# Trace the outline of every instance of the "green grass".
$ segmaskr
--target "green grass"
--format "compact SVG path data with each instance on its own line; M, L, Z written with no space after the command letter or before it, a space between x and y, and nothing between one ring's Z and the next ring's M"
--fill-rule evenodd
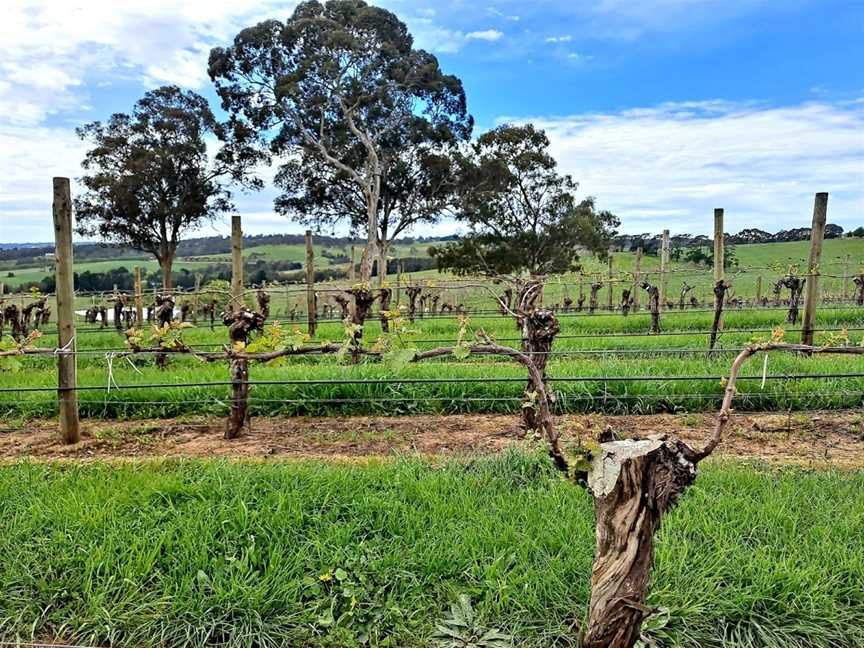
M311 463L239 464L205 461L128 464L52 465L24 463L0 466L0 640L50 639L117 646L183 646L425 647L434 625L460 593L470 594L482 623L513 634L521 648L575 645L575 624L586 611L594 540L591 500L587 493L558 479L544 457L511 452L497 457L450 463L435 468L416 459L350 466ZM731 464L709 467L666 520L659 536L649 604L669 608L669 623L652 633L664 645L691 648L851 648L864 642L864 473L771 470Z
M711 313L672 312L664 316L665 330L683 335L633 336L616 334L646 331L649 317L644 312L626 318L616 315L562 317L562 333L553 350L574 355L553 356L548 368L561 412L600 411L610 413L697 412L716 410L724 392L719 377L727 375L734 353L707 354L707 333L690 333L707 327ZM371 380L456 378L471 382L449 383L262 385L252 387L251 402L254 415L404 414L419 413L518 412L524 371L509 361L474 355L463 361L439 360L410 366L396 372L388 365L371 361L353 365L331 358L296 358L274 365L251 365L250 380ZM179 416L194 413L225 414L229 387L220 385L176 389L157 385L176 383L226 382L229 376L225 362L206 363L187 357L171 357L168 372L155 368L152 356L134 358L134 367L123 358L112 361L112 378L119 386L157 384L153 387L107 391L109 349L122 349L124 337L115 332L79 331L79 350L97 352L79 357L78 386L101 388L78 392L83 415L122 418ZM846 408L864 406L864 377L785 380L782 375L864 373L860 359L850 356L820 356L809 358L792 354L778 354L769 359L768 374L782 378L769 380L763 390L759 380L741 381L736 408L766 410ZM10 361L0 361L0 388L45 387L47 392L0 392L0 417L56 416L56 368L53 356L21 358L20 370L12 372ZM454 318L416 320L420 349L452 344L458 332ZM782 311L738 311L727 314L726 328L772 329L783 321ZM818 326L864 328L864 310L851 308L819 311ZM475 317L472 323L509 344L518 345L514 323L501 317ZM202 326L184 334L189 344L195 348L226 343L224 326L214 331ZM730 351L743 347L755 334L767 338L769 333L722 333L719 346ZM709 380L606 381L607 376L643 377L712 376ZM317 339L340 340L341 323L322 323ZM744 376L762 376L762 363L755 359L745 367ZM368 323L367 340L374 341L381 332L377 319ZM39 343L50 348L56 346L56 336L46 335ZM864 331L850 331L853 344L864 340ZM597 377L585 382L557 380L574 377ZM817 344L826 340L825 334L817 334ZM789 333L790 340L798 340L798 333ZM514 379L509 382L493 382L501 378Z

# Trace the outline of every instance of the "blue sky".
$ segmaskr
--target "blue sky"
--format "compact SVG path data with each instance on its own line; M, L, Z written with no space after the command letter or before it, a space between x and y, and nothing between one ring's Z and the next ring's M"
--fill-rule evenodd
M754 226L770 230L808 225L815 191L829 191L829 220L848 228L864 224L864 2L860 0L549 0L543 1L381 0L407 23L419 46L437 53L445 70L462 78L479 133L505 121L533 121L546 129L562 169L580 182L580 194L596 196L600 205L620 215L624 232L660 231L703 233L710 229L712 208L726 207L728 231ZM0 32L0 241L50 240L50 176L77 176L84 145L74 137L74 126L129 109L145 90L174 82L214 97L205 69L209 48L229 41L238 30L261 19L289 15L295 3L269 0L106 1L6 0ZM236 199L247 232L296 232L301 228L272 213L273 189ZM204 228L202 234L227 233L227 218ZM447 222L434 231L452 231L456 225Z

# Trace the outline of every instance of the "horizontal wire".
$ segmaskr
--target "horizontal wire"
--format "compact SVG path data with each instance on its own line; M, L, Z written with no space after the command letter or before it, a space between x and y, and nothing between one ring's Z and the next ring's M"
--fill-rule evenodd
M316 404L364 404L442 402L452 402L456 404L466 402L521 402L526 400L522 397L417 397L382 398L376 399L361 398L329 399L267 399L251 397L245 402L293 404L297 405ZM562 401L602 401L606 402L628 400L670 401L691 400L720 400L723 396L722 392L711 394L676 393L670 394L573 394L556 391L556 402L553 406L560 405ZM101 405L114 407L120 405L158 405L169 406L196 403L202 403L201 399L191 400L133 400L81 401L88 406ZM822 391L807 393L808 399L831 396L849 396L864 400L864 391ZM741 400L755 400L764 394L760 392L741 392L736 396ZM226 398L210 401L215 405L229 405L233 399ZM0 402L0 408L5 406Z

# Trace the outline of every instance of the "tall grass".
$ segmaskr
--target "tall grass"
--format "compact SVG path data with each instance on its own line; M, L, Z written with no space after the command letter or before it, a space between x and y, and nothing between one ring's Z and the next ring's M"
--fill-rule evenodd
M521 648L572 646L588 600L594 534L590 496L553 475L546 458L511 451L499 457L432 465L413 460L355 465L300 463L248 464L195 461L109 465L49 465L25 463L0 467L0 640L52 639L117 646L277 646L332 647L374 646L425 647L432 628L458 594L469 593L484 624L513 634ZM650 624L661 645L712 648L850 648L864 644L864 473L780 471L732 464L708 467L661 529L649 604L668 609L669 622Z

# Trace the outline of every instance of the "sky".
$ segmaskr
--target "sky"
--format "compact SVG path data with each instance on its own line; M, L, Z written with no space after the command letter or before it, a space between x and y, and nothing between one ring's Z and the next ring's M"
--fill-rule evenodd
M725 207L727 232L754 226L770 231L810 225L814 193L829 191L828 220L849 229L864 224L864 0L379 0L408 25L417 46L437 54L444 71L462 78L477 134L504 123L532 122L546 130L561 170L579 182L579 196L595 196L599 207L619 215L622 232L710 233L714 207ZM76 138L74 127L130 108L147 90L169 83L196 90L218 105L205 66L211 47L228 44L238 31L263 19L287 19L297 2L266 0L4 0L0 32L0 242L51 241L51 176L79 177L86 144ZM303 228L272 211L274 188L235 197L247 233L297 233ZM229 234L228 216L199 230L200 235ZM458 224L449 222L414 232L419 235L452 233Z

